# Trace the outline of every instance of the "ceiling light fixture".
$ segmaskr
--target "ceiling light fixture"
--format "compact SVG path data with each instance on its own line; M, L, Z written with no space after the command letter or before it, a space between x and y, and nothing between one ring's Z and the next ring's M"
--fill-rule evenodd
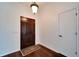
M38 10L39 7L36 3L35 1L34 3L29 6L33 9L32 10L33 14L36 14Z

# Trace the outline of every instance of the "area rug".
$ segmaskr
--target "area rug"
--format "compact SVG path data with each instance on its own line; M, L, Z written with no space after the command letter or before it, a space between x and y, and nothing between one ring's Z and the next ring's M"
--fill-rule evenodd
M20 51L23 57L24 56L25 56L31 53L40 49L40 46L38 45L34 45L23 49Z

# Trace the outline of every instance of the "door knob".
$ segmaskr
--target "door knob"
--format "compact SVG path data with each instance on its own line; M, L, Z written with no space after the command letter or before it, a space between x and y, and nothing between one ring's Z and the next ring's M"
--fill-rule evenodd
M62 35L59 35L59 37L62 37Z

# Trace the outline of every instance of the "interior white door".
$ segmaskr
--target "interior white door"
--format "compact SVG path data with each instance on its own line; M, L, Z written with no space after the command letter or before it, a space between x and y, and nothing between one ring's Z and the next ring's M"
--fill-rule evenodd
M76 34L77 30L76 32L77 28L77 23L76 25L77 21L76 11L77 13L76 9L70 9L72 10L68 10L63 12L59 14L59 37L60 45L59 43L61 52L62 53L67 56L76 56L77 49L77 45L75 44L77 44L76 39L77 41L76 36L77 38Z

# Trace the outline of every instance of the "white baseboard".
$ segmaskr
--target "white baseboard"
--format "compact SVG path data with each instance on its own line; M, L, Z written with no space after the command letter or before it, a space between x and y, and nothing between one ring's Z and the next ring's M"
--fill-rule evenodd
M4 54L0 55L3 56L13 53L17 51L20 51L20 49L16 49L18 50L13 50Z
M54 52L61 53L56 49L52 48L42 43L39 43L42 45L46 47L51 50L56 51Z

